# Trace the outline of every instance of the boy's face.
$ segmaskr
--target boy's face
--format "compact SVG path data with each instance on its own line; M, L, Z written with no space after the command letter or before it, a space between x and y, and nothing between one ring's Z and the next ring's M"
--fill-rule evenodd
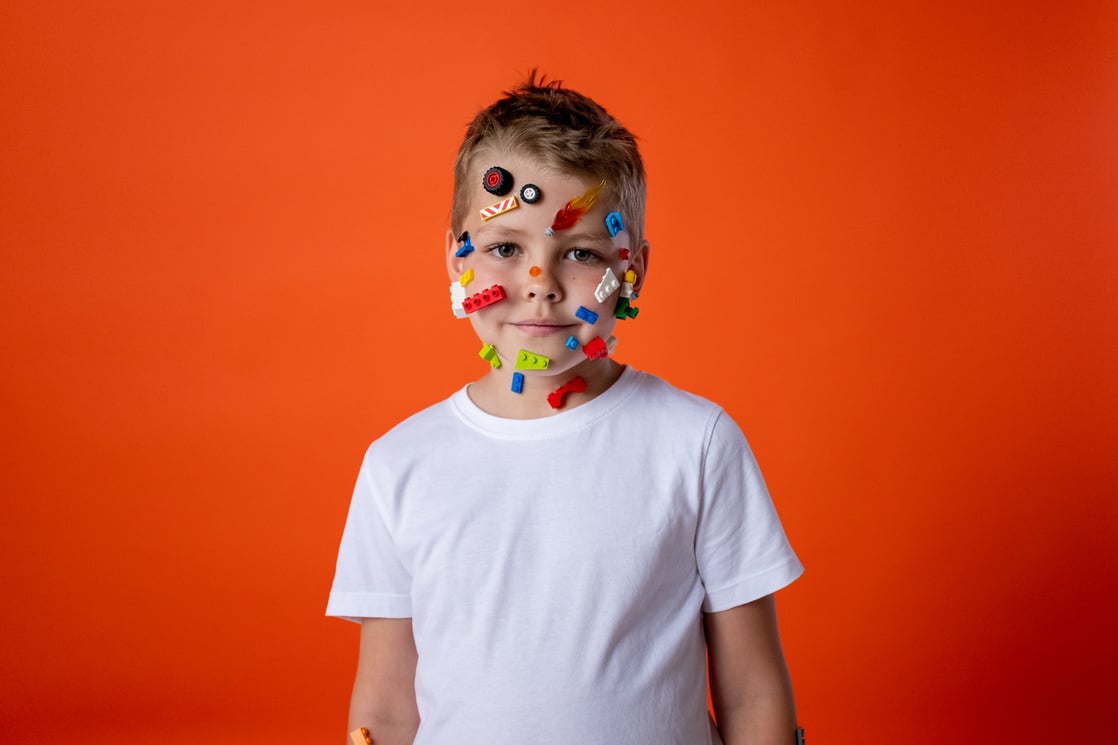
M475 158L475 172L465 188L472 190L471 206L463 225L475 250L464 257L454 255L461 245L452 231L447 234L447 255L450 280L456 281L471 268L475 275L465 289L468 297L496 284L502 286L507 298L468 315L481 343L494 345L504 365L492 373L511 377L519 349L551 358L547 371L524 371L527 376L556 376L558 385L594 364L608 364L606 360L589 360L581 348L596 337L608 340L617 322L614 313L619 294L616 289L601 303L594 297L607 267L623 282L626 269L636 271L635 291L643 281L646 246L630 246L626 230L611 237L606 225L606 215L617 207L604 196L571 227L546 235L558 211L571 201L601 182L584 174L557 173L518 153L487 153ZM483 189L483 175L492 166L499 166L513 175L513 189L501 197ZM516 196L520 206L483 221L480 210ZM538 186L539 200L529 204L521 198L521 189L527 184ZM597 321L591 325L575 315L580 306L598 315ZM571 335L579 342L574 351L565 345ZM629 249L629 259L621 259L621 249Z

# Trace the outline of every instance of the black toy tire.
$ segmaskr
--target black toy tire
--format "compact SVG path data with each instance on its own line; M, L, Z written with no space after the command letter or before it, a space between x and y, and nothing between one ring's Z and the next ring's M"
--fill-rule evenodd
M511 173L501 167L495 166L488 169L483 176L483 186L486 191L496 196L503 196L511 191L513 184L513 178Z
M526 203L531 204L538 202L542 195L539 187L530 183L523 186L520 191L520 199Z

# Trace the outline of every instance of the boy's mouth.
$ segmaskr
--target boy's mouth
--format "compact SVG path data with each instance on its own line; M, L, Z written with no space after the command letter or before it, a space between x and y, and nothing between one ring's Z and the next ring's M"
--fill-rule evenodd
M555 320L537 319L532 319L513 323L512 325L522 332L530 336L546 336L552 334L566 331L576 325Z

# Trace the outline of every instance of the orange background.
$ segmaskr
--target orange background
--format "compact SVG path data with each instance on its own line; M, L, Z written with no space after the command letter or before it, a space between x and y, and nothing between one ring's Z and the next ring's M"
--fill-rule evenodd
M623 324L618 357L722 403L747 431L807 574L780 596L783 634L802 721L813 744L1106 741L1118 727L1115 589L1118 521L1118 6L1112 2L736 3L374 3L312 2L7 2L0 14L3 467L0 739L9 744L77 737L88 743L342 742L358 628L322 615L352 484L366 444L408 413L444 397L484 369L467 326L451 318L442 255L454 153L468 118L534 65L599 100L641 137L650 175L648 232L654 255L638 321Z

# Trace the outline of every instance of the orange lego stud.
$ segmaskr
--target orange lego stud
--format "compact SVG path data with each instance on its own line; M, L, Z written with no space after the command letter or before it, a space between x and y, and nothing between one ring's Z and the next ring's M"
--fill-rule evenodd
M529 274L533 277L539 276L542 270L537 266L532 266L529 270Z
M349 733L354 745L373 745L373 741L366 728L362 727Z

